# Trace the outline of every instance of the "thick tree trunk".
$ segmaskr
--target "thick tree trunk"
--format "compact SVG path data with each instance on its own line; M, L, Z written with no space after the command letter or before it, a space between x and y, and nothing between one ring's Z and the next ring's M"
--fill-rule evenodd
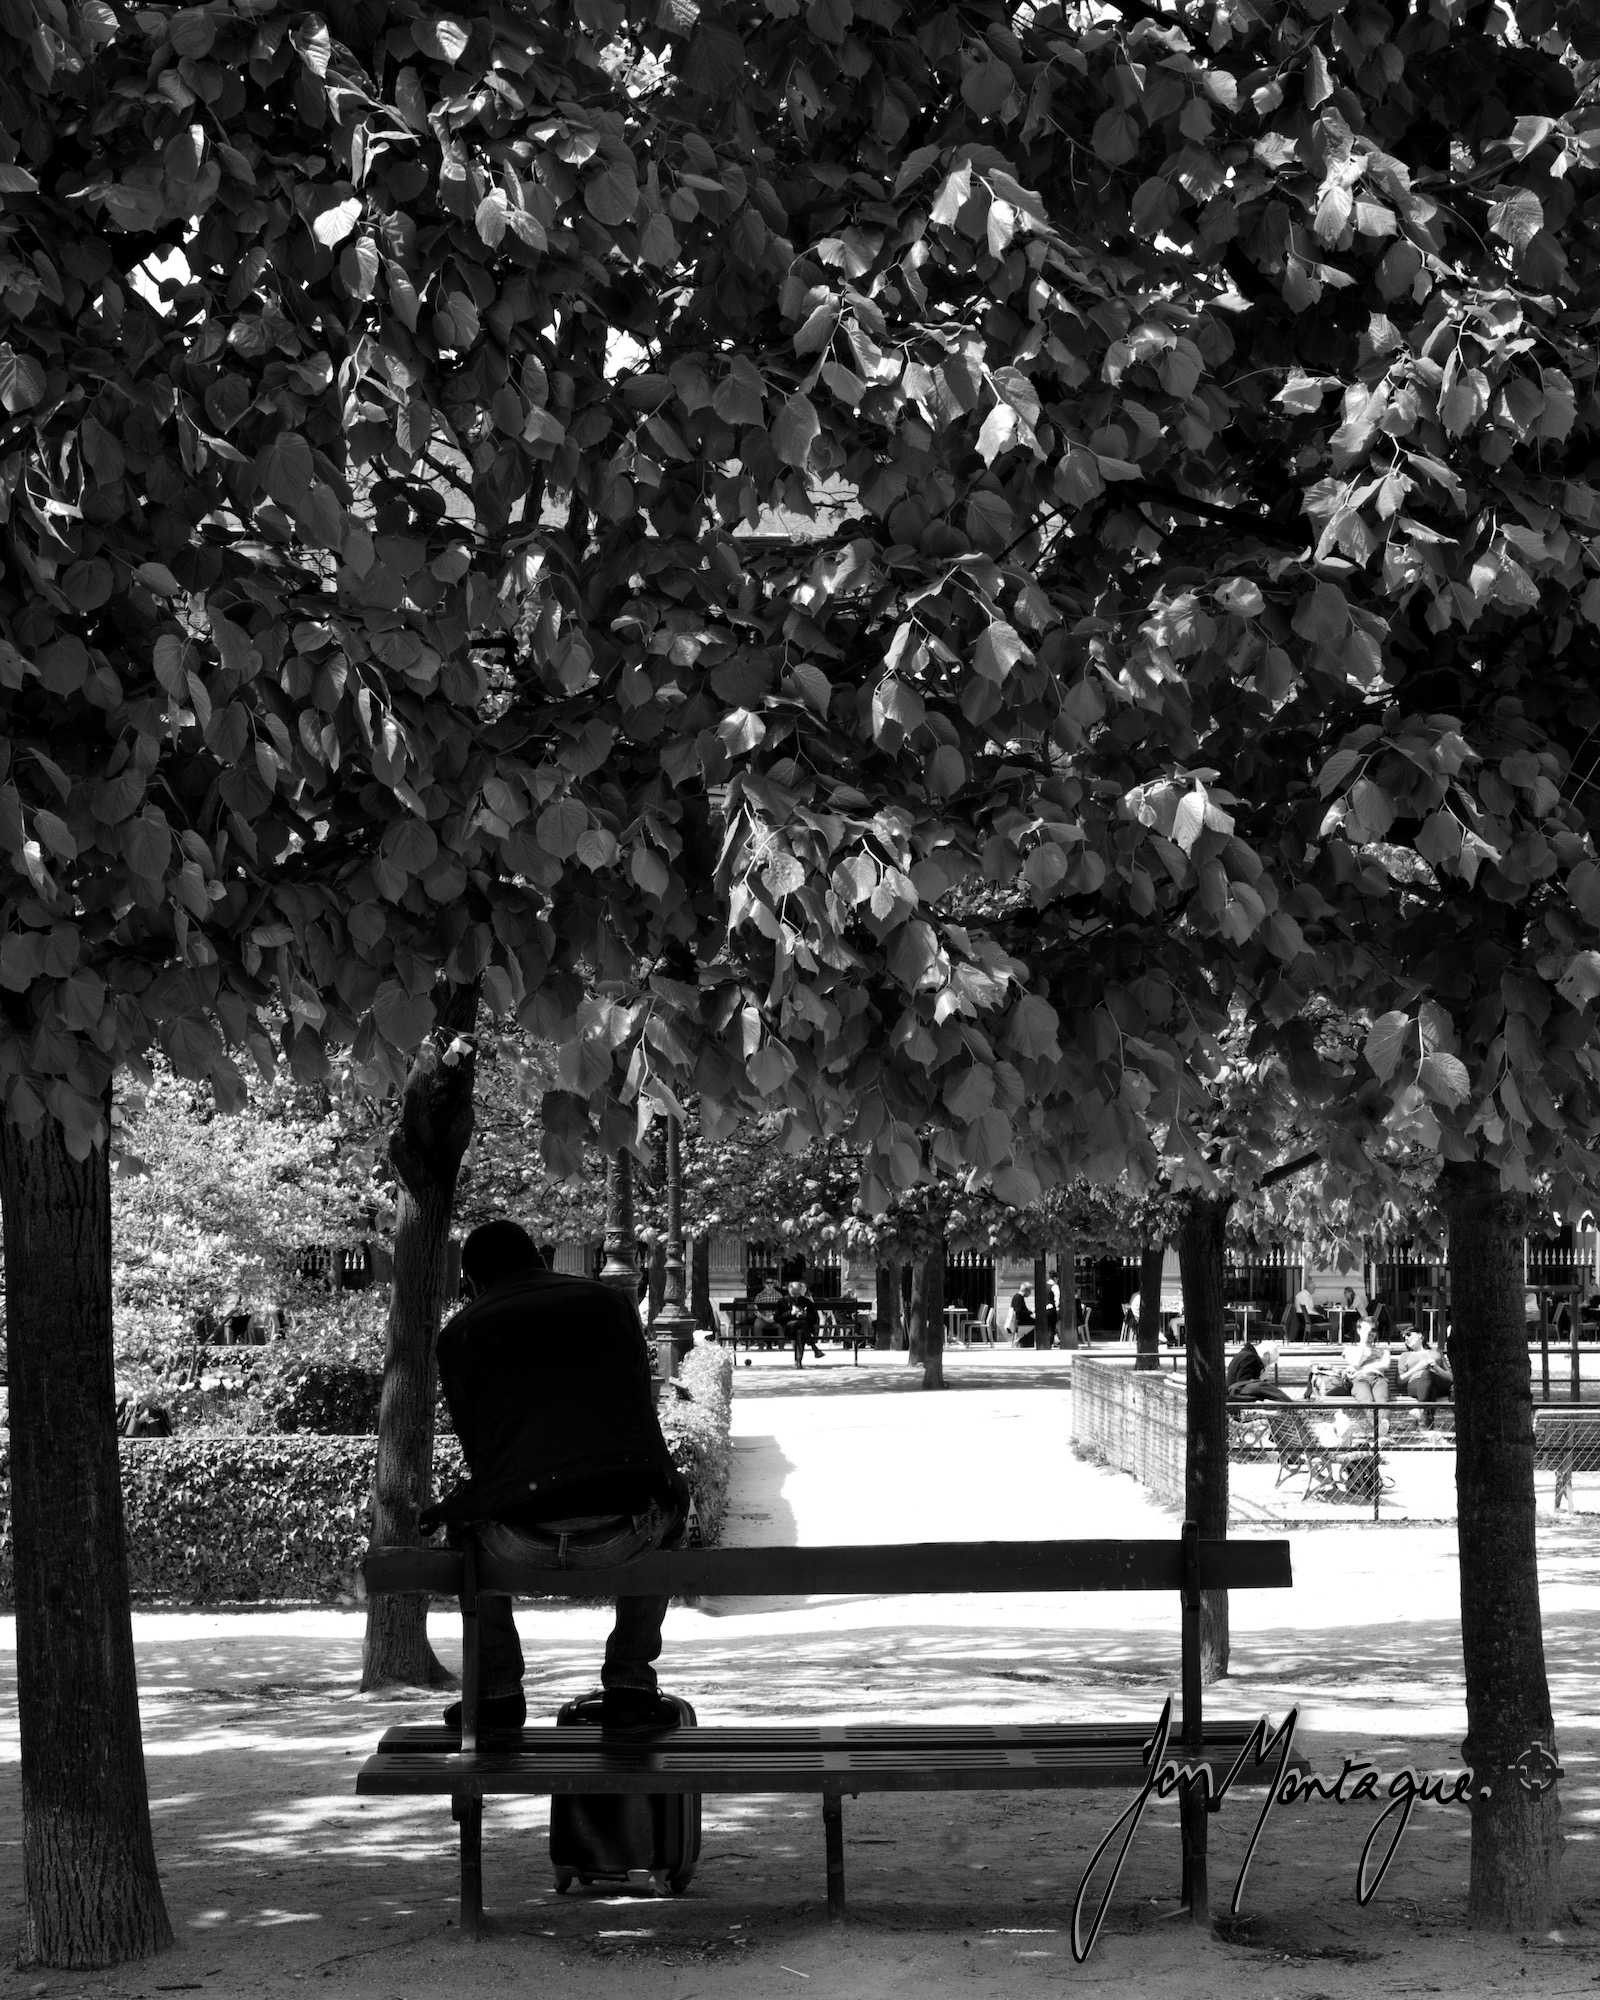
M709 1233L703 1231L692 1239L690 1266L690 1308L696 1329L700 1331L714 1331L717 1325L711 1293L710 1274L710 1248Z
M478 1007L476 985L456 989L441 1009L436 1030L420 1049L409 1073L389 1151L400 1186L372 1506L371 1547L418 1545L417 1515L431 1497L437 1376L436 1343L452 1270L450 1228L457 1177L474 1125L475 1052L470 1041ZM368 1600L361 1688L396 1684L426 1687L449 1685L453 1678L436 1657L428 1640L426 1595L389 1595ZM443 1057L457 1036L466 1038L467 1048L449 1063Z
M63 1969L101 1967L148 1955L173 1941L155 1863L140 1727L116 1425L112 1334L109 1164L105 1148L75 1162L53 1121L31 1138L0 1117L0 1203L3 1207L9 1373L11 1522L13 1531L25 1914L21 1960Z
M1523 1320L1523 1202L1501 1190L1493 1167L1447 1163L1437 1186L1448 1222L1451 1332L1449 1352L1454 1374L1459 1563L1468 1733L1462 1752L1480 1782L1472 1807L1468 1917L1474 1925L1521 1930L1543 1927L1556 1913L1563 1843L1559 1789L1530 1790L1518 1777L1517 1762L1540 1749L1555 1757L1555 1740L1544 1652L1538 1587L1530 1368Z
M1036 1326L1034 1343L1036 1350L1044 1350L1052 1344L1049 1323L1050 1300L1047 1258L1035 1257L1033 1283Z
M911 1321L911 1359L922 1366L924 1389L941 1389L945 1386L943 1367L944 1339L944 1251L942 1245L935 1245L932 1249L918 1256L913 1265Z
M1078 1333L1077 1299L1075 1277L1076 1248L1074 1235L1067 1233L1061 1238L1059 1252L1061 1303L1059 1334L1061 1345L1068 1350L1075 1350L1079 1344Z
M664 1239L658 1238L651 1247L648 1277L646 1325L652 1327L661 1311L665 1295L666 1265L666 1245Z
M1147 1238L1141 1244L1140 1311L1136 1335L1135 1371L1153 1371L1159 1368L1161 1328L1161 1290L1166 1248L1164 1240Z
M885 1264L878 1264L875 1271L875 1329L882 1326L891 1342L896 1319L896 1286L890 1268Z
M1185 1512L1205 1539L1225 1539L1228 1528L1228 1475L1224 1329L1224 1252L1226 1223L1233 1197L1188 1196L1178 1238L1185 1325L1187 1437ZM1208 1684L1227 1675L1229 1659L1228 1599L1225 1591L1203 1593L1201 1619L1202 1677Z

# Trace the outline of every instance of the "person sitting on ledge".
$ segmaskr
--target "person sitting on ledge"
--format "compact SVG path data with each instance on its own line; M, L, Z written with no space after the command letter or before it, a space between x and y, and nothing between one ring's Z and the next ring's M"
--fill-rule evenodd
M1421 1332L1412 1327L1404 1336L1404 1351L1399 1358L1399 1384L1403 1393L1422 1403L1453 1399L1453 1372L1448 1358L1441 1352L1426 1346Z
M1389 1378L1390 1355L1388 1343L1378 1337L1370 1322L1363 1321L1363 1343L1357 1348L1350 1370L1351 1394L1357 1403L1383 1404L1389 1401Z
M1287 1402L1292 1399L1279 1387L1267 1384L1264 1379L1265 1367L1277 1356L1276 1346L1247 1339L1228 1362L1225 1378L1227 1396L1230 1401L1254 1401L1271 1400Z
M620 1291L591 1279L549 1271L527 1232L503 1218L472 1231L463 1246L462 1271L471 1299L444 1327L437 1342L440 1379L469 1475L418 1520L424 1536L446 1524L456 1545L469 1526L486 1555L552 1568L599 1569L621 1564L681 1541L689 1511L690 1489L672 1462L656 1413L647 1348L635 1308ZM619 1597L602 1673L602 1730L644 1734L676 1726L678 1710L658 1693L654 1663L660 1652L667 1597ZM508 1595L482 1594L478 1601L483 1733L517 1732L525 1722L524 1663ZM446 1726L460 1727L460 1702L445 1711Z
M1264 1368L1276 1359L1279 1349L1277 1343L1257 1343L1247 1339L1229 1362L1226 1374L1226 1394L1230 1403L1291 1403L1291 1399L1282 1388L1264 1381ZM1299 1412L1263 1413L1285 1465L1299 1465L1317 1441L1306 1418Z

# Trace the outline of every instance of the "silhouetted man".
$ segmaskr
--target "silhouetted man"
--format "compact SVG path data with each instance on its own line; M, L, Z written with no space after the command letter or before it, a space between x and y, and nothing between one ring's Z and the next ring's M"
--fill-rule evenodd
M548 1271L531 1239L517 1224L501 1219L473 1231L463 1247L462 1271L472 1299L442 1330L438 1344L440 1378L470 1474L418 1523L426 1534L445 1522L455 1539L470 1525L487 1555L553 1567L591 1569L617 1565L680 1540L689 1508L688 1486L671 1462L655 1410L647 1349L636 1311L620 1292L594 1280ZM678 1713L658 1695L655 1673L667 1598L620 1597L601 1675L604 1729L644 1731L674 1727ZM524 1664L508 1596L479 1595L481 1719L484 1732L519 1731L525 1719ZM459 1725L460 1703L446 1712L446 1724Z

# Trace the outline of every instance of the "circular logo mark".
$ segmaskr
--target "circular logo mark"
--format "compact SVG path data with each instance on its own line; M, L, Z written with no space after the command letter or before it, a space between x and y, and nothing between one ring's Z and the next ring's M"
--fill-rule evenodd
M1534 1744L1524 1751L1510 1768L1515 1772L1522 1787L1535 1796L1553 1787L1558 1779L1566 1774L1555 1756L1541 1744Z

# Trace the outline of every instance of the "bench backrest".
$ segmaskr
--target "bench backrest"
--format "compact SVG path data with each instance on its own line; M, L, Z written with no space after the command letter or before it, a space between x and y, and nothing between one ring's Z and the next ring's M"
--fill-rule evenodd
M1600 1437L1600 1405L1579 1406L1564 1409L1545 1406L1536 1407L1533 1414L1535 1429L1546 1429L1571 1431L1586 1439L1592 1436Z
M555 1570L476 1554L476 1590L537 1597L580 1598L626 1595L714 1596L1148 1591L1283 1588L1293 1585L1288 1541L1203 1540L1194 1535L1193 1577L1189 1577L1185 1539L899 1544L805 1548L783 1547L668 1551L602 1571ZM419 1548L377 1550L365 1559L363 1573L369 1593L423 1592L460 1597L466 1577L462 1551Z

